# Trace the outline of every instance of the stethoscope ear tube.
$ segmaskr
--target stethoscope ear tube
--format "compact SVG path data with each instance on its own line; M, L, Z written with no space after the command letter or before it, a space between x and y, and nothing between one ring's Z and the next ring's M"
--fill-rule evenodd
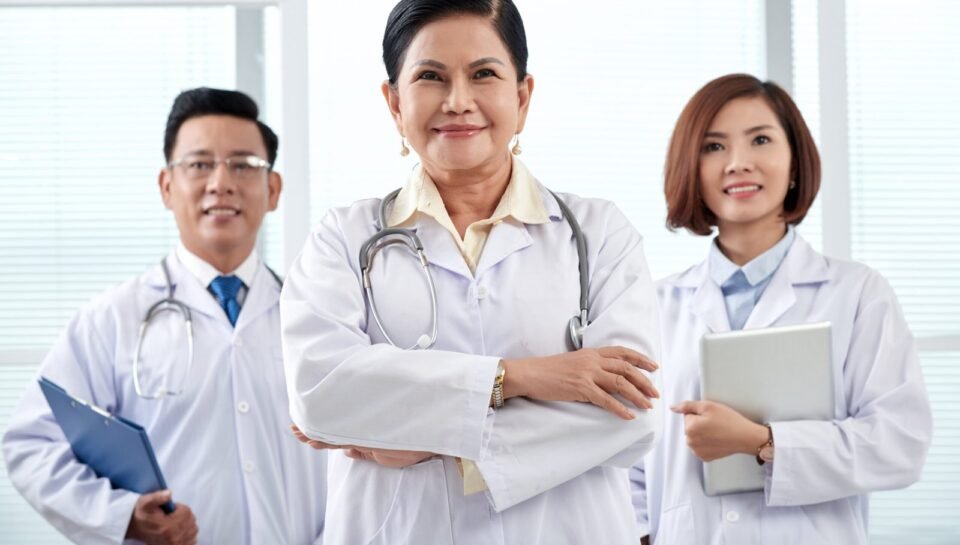
M393 244L403 244L418 256L422 268L428 284L431 303L431 320L430 335L421 335L415 344L407 349L428 349L436 343L438 328L437 298L436 289L422 243L414 231L400 228L382 229L365 242L361 247L359 258L364 293L374 321L386 340L393 346L398 346L387 332L384 326L377 307L370 277L370 266L375 255L386 246Z
M428 349L436 343L438 332L438 311L437 292L421 242L415 231L401 228L383 228L386 224L386 209L402 190L397 189L385 196L378 207L378 231L362 244L359 253L359 261L363 291L375 323L387 341L392 345L397 346L386 331L375 302L370 275L370 265L376 253L386 246L395 243L403 243L418 256L429 286L431 302L431 326L430 335L421 335L415 344L407 349ZM574 235L578 258L580 293L579 301L580 313L569 320L568 327L569 341L574 350L582 349L584 332L589 322L589 267L586 238L571 210L559 196L550 191L561 210Z

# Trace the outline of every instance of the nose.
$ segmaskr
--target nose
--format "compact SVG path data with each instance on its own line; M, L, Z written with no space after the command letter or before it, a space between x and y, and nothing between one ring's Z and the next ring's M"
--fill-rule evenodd
M208 193L217 194L230 194L234 192L236 188L236 183L227 166L223 161L218 163L208 177L206 183L206 189Z
M752 155L749 150L739 146L735 146L730 149L728 157L728 161L725 167L725 174L735 174L739 172L753 172L755 168Z
M454 77L450 82L448 86L448 92L443 104L442 112L446 113L457 114L457 115L471 112L475 109L474 94L471 83L468 78L462 77Z

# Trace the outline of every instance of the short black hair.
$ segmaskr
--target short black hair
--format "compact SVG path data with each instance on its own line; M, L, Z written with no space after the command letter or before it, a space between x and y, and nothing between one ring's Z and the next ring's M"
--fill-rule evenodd
M458 15L473 15L488 17L509 51L518 74L518 82L523 81L527 74L528 51L522 18L512 0L401 0L393 9L389 16L383 38L383 58L390 85L395 86L408 48L416 35L425 25L446 17Z
M227 115L256 122L268 154L267 160L272 166L275 162L279 144L278 138L271 128L258 119L259 111L257 104L250 96L238 91L217 89L202 87L183 91L176 97L168 117L164 137L164 155L168 164L172 159L171 155L175 146L178 133L183 123L192 118L208 115Z

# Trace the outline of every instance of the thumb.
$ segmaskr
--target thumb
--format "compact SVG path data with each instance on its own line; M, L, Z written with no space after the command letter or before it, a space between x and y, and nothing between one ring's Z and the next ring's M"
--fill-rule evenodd
M689 414L694 414L699 415L704 411L705 405L702 401L685 401L669 407L673 412L686 415Z
M138 502L143 510L155 510L160 508L160 506L170 501L172 494L171 490L165 489L143 495Z

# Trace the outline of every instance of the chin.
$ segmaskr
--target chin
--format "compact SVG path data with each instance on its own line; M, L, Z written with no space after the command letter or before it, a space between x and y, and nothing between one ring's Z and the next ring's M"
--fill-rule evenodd
M488 150L443 150L432 158L430 158L430 162L446 170L470 170L488 163L494 160L495 155Z

